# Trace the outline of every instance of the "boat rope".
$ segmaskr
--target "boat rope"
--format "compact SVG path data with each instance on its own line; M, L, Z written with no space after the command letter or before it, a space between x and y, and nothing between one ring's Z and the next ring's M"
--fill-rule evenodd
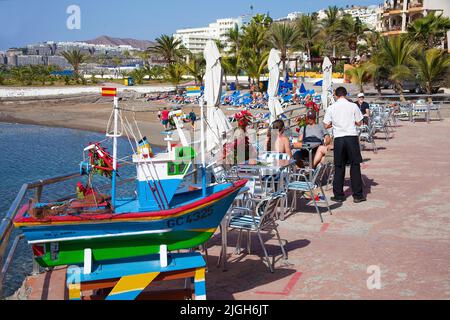
M167 208L169 208L169 204L168 200L161 183L160 180L157 169L156 168L152 159L150 157L150 163L155 173L156 179L153 176L151 169L150 170L149 165L146 161L145 166L146 164L147 168L151 175L151 177L155 183L156 186L156 180L160 188L156 188L156 190L160 198L161 198L160 192L161 192L164 198ZM140 136L143 137L137 122L135 113L133 113L133 119L136 127Z

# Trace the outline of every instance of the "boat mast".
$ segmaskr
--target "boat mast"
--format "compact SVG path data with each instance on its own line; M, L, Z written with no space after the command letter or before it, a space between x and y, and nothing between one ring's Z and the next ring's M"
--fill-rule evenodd
M205 145L205 138L204 123L205 119L204 112L204 97L202 96L199 101L200 102L201 116L201 162L202 166L201 170L202 180L202 196L206 198L206 166Z
M118 126L118 122L119 104L118 102L119 100L117 96L114 96L114 121L113 142L113 165L112 180L111 201L112 208L115 209L116 195L116 189L117 157L117 148Z

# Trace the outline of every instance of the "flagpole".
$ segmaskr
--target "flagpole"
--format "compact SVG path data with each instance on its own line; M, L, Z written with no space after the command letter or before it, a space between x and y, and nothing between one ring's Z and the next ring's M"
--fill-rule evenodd
M119 106L118 103L118 98L116 95L114 98L114 123L113 144L113 163L112 180L111 201L112 207L115 208L116 196L116 186L117 164L117 151L118 119Z

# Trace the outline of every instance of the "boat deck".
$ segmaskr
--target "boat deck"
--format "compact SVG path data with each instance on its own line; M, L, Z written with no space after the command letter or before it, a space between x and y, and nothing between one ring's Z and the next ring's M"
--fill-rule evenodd
M293 300L312 299L450 299L450 192L450 165L450 149L447 142L450 131L450 118L443 121L429 124L422 122L400 122L392 139L385 141L380 133L376 142L379 148L378 154L374 154L371 150L363 151L364 162L362 171L368 199L366 203L354 204L350 199L343 204L332 204L333 216L324 213L325 223L321 224L312 207L307 209L303 201L299 201L299 212L288 217L279 227L281 237L289 241L288 248L290 265L286 266L277 263L275 273L271 274L259 258L262 253L256 237L252 237L252 255L232 255L236 239L236 233L229 233L229 253L228 272L216 267L220 249L220 236L216 235L209 243L209 271L206 276L207 294L208 299L244 300L285 299ZM63 299L67 297L64 268L26 279L29 291L27 299ZM367 281L373 270L380 269L380 289L368 290ZM269 254L277 254L280 258L280 249L275 240L267 236ZM351 196L348 178L346 194Z

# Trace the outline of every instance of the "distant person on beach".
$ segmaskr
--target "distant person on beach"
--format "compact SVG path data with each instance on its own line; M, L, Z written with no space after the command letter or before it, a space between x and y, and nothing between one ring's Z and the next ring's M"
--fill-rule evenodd
M168 129L169 117L169 113L170 113L167 109L167 107L164 107L163 111L161 113L161 118L162 124L165 128L166 131Z
M195 129L195 122L197 119L197 117L193 109L192 109L190 113L189 114L189 118L192 128Z
M161 110L158 110L157 116L159 121L161 121Z
M370 116L370 107L368 103L364 101L365 99L364 93L360 93L359 92L357 101L356 103L358 106L360 110L363 115L364 119L363 120L364 124L368 125L369 120Z
M346 99L347 91L344 87L338 87L335 92L335 96L337 97L337 101L328 108L323 121L326 129L333 128L334 144L334 156L335 172L333 186L334 197L330 200L337 202L343 202L346 200L343 188L344 184L346 165L350 163L350 168L351 186L355 203L366 201L366 198L363 193L363 188L360 164L363 162L360 147L357 126L362 126L363 116L360 110L356 104L350 102Z
M327 154L331 147L331 138L328 132L325 128L323 124L316 124L317 114L314 110L309 110L306 115L306 126L300 128L300 134L297 142L292 145L296 149L301 149L304 143L320 143L323 144L314 149L312 154L313 164L313 168L316 168L319 163L323 163ZM309 158L309 152L304 149L296 152L292 157L298 161L303 161Z

